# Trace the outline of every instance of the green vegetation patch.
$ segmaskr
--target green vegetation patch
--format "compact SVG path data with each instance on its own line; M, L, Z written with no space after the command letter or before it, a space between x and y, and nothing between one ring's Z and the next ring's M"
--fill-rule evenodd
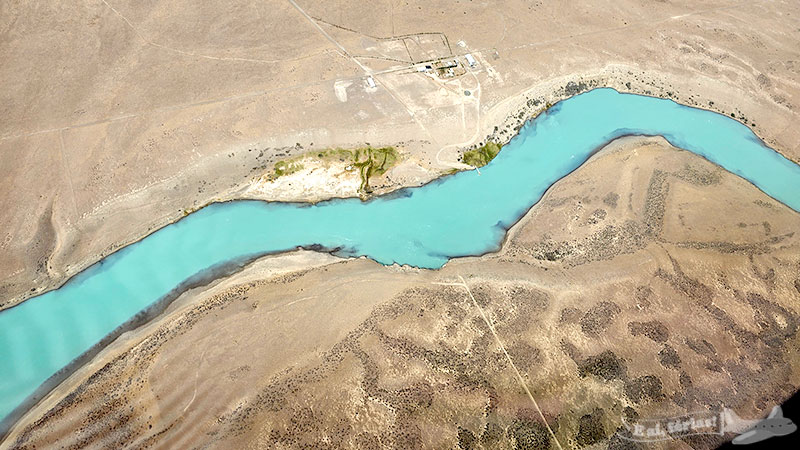
M274 169L274 174L276 178L284 175L288 175L296 172L302 169L303 165L298 162L293 160L287 161L279 161L275 164Z
M489 163L499 152L502 146L495 142L487 142L486 144L476 149L465 152L462 159L463 162L474 167L482 167Z
M392 146L376 148L368 146L350 149L343 149L339 148L314 151L286 160L275 163L272 179L291 174L303 168L303 166L299 161L305 158L314 158L323 161L333 161L346 162L353 166L358 168L361 180L360 191L367 193L372 192L369 183L370 178L382 175L399 161L399 152Z
M378 148L366 147L353 150L352 157L353 165L359 169L360 173L361 183L360 190L364 192L372 192L369 183L369 179L374 176L379 176L383 174L397 162L399 158L399 154L394 147L384 147Z

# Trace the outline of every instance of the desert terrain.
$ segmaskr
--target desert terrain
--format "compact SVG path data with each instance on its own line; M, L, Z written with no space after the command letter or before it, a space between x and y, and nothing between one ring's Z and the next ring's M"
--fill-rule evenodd
M800 388L798 324L800 289L800 216L745 181L659 138L622 138L556 185L512 228L498 253L453 260L436 272L304 251L263 258L235 275L183 293L157 320L123 335L28 412L0 443L0 448L308 448L631 448L619 434L624 420L728 406L744 417L756 417ZM796 163L800 158L800 3L745 1L549 1L216 2L88 0L70 4L7 2L0 6L0 79L3 83L0 131L0 311L57 286L106 255L211 202L245 198L301 202L360 195L357 178L340 166L307 164L301 172L269 181L276 162L334 148L394 145L402 159L375 182L372 196L423 183L464 167L462 153L490 141L506 143L525 121L559 100L598 86L662 97L726 114L750 126L768 145ZM705 436L664 444L670 448L713 448L726 438ZM452 75L417 70L454 59L460 61Z
M628 138L617 141L551 189L511 231L500 253L454 260L438 271L383 266L364 258L347 260L306 252L267 258L238 274L180 298L161 319L121 338L26 416L5 443L7 448L45 448L56 443L68 448L558 448L636 448L616 434L625 418L675 415L724 405L753 418L800 387L798 324L800 216L737 177L689 153L669 147L661 138ZM713 448L723 438L707 436L669 443L668 448Z

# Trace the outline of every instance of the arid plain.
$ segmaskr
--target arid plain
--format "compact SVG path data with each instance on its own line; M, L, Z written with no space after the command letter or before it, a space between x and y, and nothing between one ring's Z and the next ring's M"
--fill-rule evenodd
M1 446L41 448L56 441L68 447L354 447L358 448L582 446L617 446L622 417L728 405L748 417L789 396L798 388L799 216L739 178L656 138L617 141L555 187L513 228L499 253L453 261L440 271L422 271L305 252L266 258L232 277L183 294L157 321L124 335L26 415ZM66 4L7 2L0 6L0 76L2 89L0 309L58 285L107 254L209 202L239 198L306 200L357 195L353 183L335 183L328 172L309 173L275 190L262 180L277 160L327 148L394 144L403 160L380 179L376 193L426 182L460 165L458 154L488 140L507 141L522 122L550 103L596 86L665 97L731 115L752 127L764 141L793 161L800 162L800 31L797 2L376 2L193 2L100 0ZM453 77L441 78L417 72L413 63L468 54L479 62ZM696 439L672 444L705 448L717 441Z

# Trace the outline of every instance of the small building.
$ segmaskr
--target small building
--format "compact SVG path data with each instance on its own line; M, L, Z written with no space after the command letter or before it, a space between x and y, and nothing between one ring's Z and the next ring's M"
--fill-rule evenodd
M467 61L470 67L475 67L477 64L477 62L472 55L468 53L469 54L465 54L465 58Z
M366 79L368 87L372 88L376 88L376 84L372 76L368 76Z

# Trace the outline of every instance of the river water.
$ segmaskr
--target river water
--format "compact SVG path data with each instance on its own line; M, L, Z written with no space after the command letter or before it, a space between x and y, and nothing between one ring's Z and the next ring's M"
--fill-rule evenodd
M292 250L299 246L328 249L341 256L367 256L382 264L400 263L435 270L454 257L483 254L498 249L508 228L521 218L551 185L577 168L597 150L614 139L626 135L662 135L674 146L689 150L750 181L762 191L796 211L800 211L800 167L763 144L750 129L729 117L662 99L619 93L611 89L596 89L561 102L528 123L491 163L480 170L458 173L417 188L411 188L365 202L358 199L333 200L313 205L240 201L210 205L114 253L74 277L60 289L48 292L0 313L0 418L5 418L5 427L65 376L78 357L106 343L101 340L162 299L189 278L230 261L250 260L262 254Z

